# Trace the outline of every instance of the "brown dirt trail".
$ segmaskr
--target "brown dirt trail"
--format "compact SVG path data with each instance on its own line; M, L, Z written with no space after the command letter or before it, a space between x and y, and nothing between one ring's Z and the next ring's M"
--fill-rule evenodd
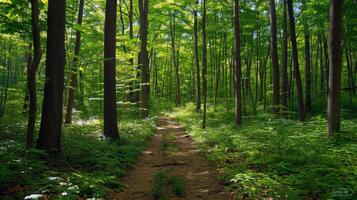
M224 190L224 186L220 184L217 178L216 168L204 158L200 156L196 147L193 141L187 134L182 126L175 122L165 117L158 118L158 124L156 133L148 144L147 148L139 159L136 167L123 178L123 182L127 187L123 192L112 192L106 195L106 199L119 200L154 200L152 189L155 185L154 180L154 176L160 171L164 171L171 176L179 177L183 179L185 184L185 192L183 197L178 197L173 194L168 195L170 200L234 200L234 194Z

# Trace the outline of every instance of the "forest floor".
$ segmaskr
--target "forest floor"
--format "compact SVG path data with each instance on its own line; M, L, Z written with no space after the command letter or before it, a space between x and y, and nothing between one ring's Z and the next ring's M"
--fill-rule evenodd
M234 198L234 194L225 190L223 185L219 182L216 167L205 158L199 154L196 146L190 136L186 133L184 128L180 124L165 117L159 117L156 133L148 144L148 146L139 159L135 168L124 177L122 181L128 187L121 192L112 192L107 194L106 199L135 200L144 200L159 199L164 200L168 199L211 200L225 199L228 200Z

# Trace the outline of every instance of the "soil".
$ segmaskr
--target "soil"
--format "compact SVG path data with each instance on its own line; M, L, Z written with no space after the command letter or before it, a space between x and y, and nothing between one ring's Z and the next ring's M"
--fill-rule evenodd
M120 192L111 192L107 194L106 199L117 200L154 200L153 192L154 184L154 177L158 172L163 171L170 176L180 177L184 181L185 187L184 197L175 196L172 192L168 194L168 199L173 200L234 200L234 193L225 190L223 185L219 181L215 166L207 161L207 159L200 155L196 146L191 138L185 131L184 127L172 120L166 117L159 117L156 133L148 144L147 148L139 159L136 167L125 176L122 181L128 187Z

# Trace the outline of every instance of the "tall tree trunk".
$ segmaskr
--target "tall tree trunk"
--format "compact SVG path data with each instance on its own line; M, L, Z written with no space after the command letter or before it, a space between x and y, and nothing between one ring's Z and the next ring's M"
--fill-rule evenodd
M204 97L203 107L204 111L203 112L203 129L207 128L206 127L206 119L207 101L207 50L206 31L206 14L206 0L203 0L203 7L202 26L202 65L203 87L203 99Z
M75 92L77 85L77 73L79 64L78 63L80 50L81 42L81 32L82 31L78 30L76 32L75 53L73 61L72 71L71 74L71 78L68 93L68 99L67 103L65 120L65 124L71 124L72 122L72 113L74 105ZM77 21L77 25L80 27L82 24L84 5L84 0L80 0L79 7L79 9Z
M331 0L330 17L329 45L329 53L330 51L329 60L329 82L328 105L328 132L331 136L335 133L340 132L340 111L341 91L340 93L341 85L341 68L342 62L341 39L342 20L343 14L343 0Z
M139 0L140 20L140 34L141 48L140 52L141 68L141 81L142 85L141 88L141 117L143 118L147 118L149 113L149 94L150 88L149 83L150 85L149 63L147 47L148 27L148 1L150 0Z
M47 23L48 27L47 34L46 73L46 79L44 91L44 95L41 121L39 137L37 143L37 147L52 152L60 152L61 148L62 115L63 101L64 77L65 55L65 42L66 0L48 0L48 14Z
M273 109L273 113L277 114L279 113L280 95L280 82L279 63L278 59L277 38L277 22L276 17L275 0L270 0L270 14L271 34L271 55L273 71L273 98L272 103Z
M116 139L119 138L118 127L117 122L116 99L116 34L117 4L117 0L106 0L105 24L104 39L104 135L112 139Z
M310 35L308 26L306 23L305 28L305 74L306 88L305 93L306 91L306 104L305 102L306 107L306 111L309 112L311 111L312 107L311 90L312 90L311 71L311 63L310 44Z
M41 45L40 36L39 13L39 0L31 0L32 20L32 30L34 49L33 56L34 54L33 60L28 70L28 81L27 83L29 95L29 110L27 134L27 147L29 148L33 147L34 139L34 135L36 119L37 105L37 97L36 78L37 70L40 63L41 57Z
M236 124L238 125L242 124L242 112L241 91L241 81L242 73L241 64L240 45L241 45L240 38L240 32L239 11L239 0L234 0L234 23L235 43L235 69L236 83L235 81L236 88L235 86L236 92Z
M282 107L283 111L287 111L288 105L288 39L287 20L287 9L286 0L282 0L283 8L283 30L282 53Z
M181 102L180 87L179 71L178 66L178 59L176 56L176 44L175 42L176 30L175 13L173 13L173 15L171 19L170 20L170 33L171 43L172 61L172 66L174 67L175 71L176 90L175 91L175 101L176 107L180 106Z
M302 83L299 66L298 53L296 38L296 33L295 20L293 10L293 5L292 0L287 0L287 4L289 17L290 21L290 32L291 36L292 54L294 66L294 74L296 83L297 95L298 110L299 116L300 121L305 121L305 114L304 103L303 92Z
M196 74L196 88L197 86L196 93L196 112L200 112L201 110L201 90L200 71L199 57L198 44L198 17L197 8L193 10L194 20L194 54L195 58ZM196 6L198 6L199 2L200 1L196 0Z

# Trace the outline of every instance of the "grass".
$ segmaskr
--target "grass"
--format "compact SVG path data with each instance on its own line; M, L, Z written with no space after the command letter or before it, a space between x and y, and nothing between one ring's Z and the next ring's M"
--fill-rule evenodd
M277 199L352 199L357 197L357 119L344 119L342 125L343 132L332 139L326 135L326 119L320 116L312 117L303 123L287 119L277 118L269 114L260 113L256 115L244 116L244 124L238 128L234 123L234 112L227 113L225 108L218 107L216 112L208 109L208 126L206 130L201 129L201 115L195 113L195 104L187 104L187 106L167 114L183 123L198 144L201 150L206 153L208 158L219 164L219 171L224 181L239 194L238 198L259 199L270 197Z
M26 196L33 194L44 195L53 199L64 198L68 199L87 198L103 198L108 191L119 189L123 187L119 179L134 165L137 157L145 147L146 141L150 138L154 131L155 127L154 119L143 121L139 120L121 121L120 128L121 141L110 141L104 140L100 137L101 133L102 122L94 118L86 121L77 121L75 125L64 128L62 140L62 154L55 158L51 158L43 151L35 149L25 150L25 124L21 122L16 124L6 123L8 125L0 127L0 192L0 199L22 199Z
M168 200L170 196L170 193L173 193L175 196L180 197L184 197L186 189L184 180L182 178L175 176L169 176L166 171L160 170L162 171L160 171L154 175L154 185L152 190L153 196L155 199L162 200Z

